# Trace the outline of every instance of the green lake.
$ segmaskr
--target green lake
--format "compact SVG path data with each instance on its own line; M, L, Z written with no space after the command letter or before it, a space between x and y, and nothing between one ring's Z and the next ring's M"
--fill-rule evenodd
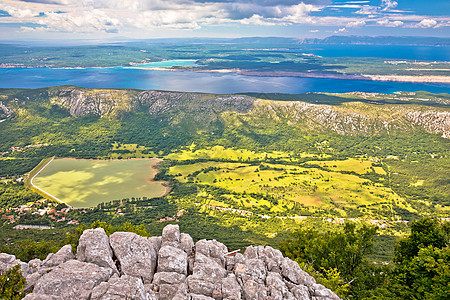
M166 194L166 189L161 182L154 182L152 180L157 172L152 167L160 161L156 159L103 160L66 159L53 159L32 181L33 184L47 193L63 202L68 204L73 207L90 207L98 205L100 203L134 197L145 197L149 198L162 196Z

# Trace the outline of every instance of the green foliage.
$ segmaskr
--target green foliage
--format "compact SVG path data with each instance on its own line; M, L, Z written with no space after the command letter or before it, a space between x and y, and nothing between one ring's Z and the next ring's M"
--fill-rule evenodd
M0 182L0 209L5 208L19 207L19 206L27 204L29 202L35 202L43 198L40 195L33 191L29 189L25 188L23 183L10 182L6 183Z
M43 260L46 258L49 253L53 253L60 249L56 247L54 241L37 241L29 239L25 239L10 244L4 245L0 247L0 252L8 253L15 255L19 259L23 261L29 261L36 258Z
M304 265L310 265L309 269L312 274L320 273L319 279L326 286L332 289L341 296L347 296L358 299L368 296L375 288L383 282L385 278L381 269L369 263L367 257L372 252L374 238L378 228L365 225L358 226L354 223L345 223L342 229L335 231L330 230L323 232L309 228L300 228L292 234L292 238L284 241L280 244L280 249L284 255L289 257Z
M449 249L450 226L450 222L441 222L428 218L424 218L412 223L410 235L397 243L395 250L395 257L396 267L393 273L393 284L391 290L398 298L405 299L447 299L450 288L450 247Z
M335 268L326 269L322 268L320 272L316 271L312 265L297 260L301 268L306 272L315 278L317 283L321 284L335 292L338 295L343 296L347 294L349 285L348 283L344 282L340 272Z
M446 222L441 224L439 221L428 218L422 218L422 219L412 222L411 227L411 234L407 237L399 241L398 242L395 247L395 251L394 262L401 264L406 261L409 261L419 254L420 249L428 247L432 247L441 249L449 245L450 239L450 223Z
M20 265L17 265L12 268L0 274L0 299L11 300L15 300L22 299L24 295L23 290L25 283L25 278L23 277Z

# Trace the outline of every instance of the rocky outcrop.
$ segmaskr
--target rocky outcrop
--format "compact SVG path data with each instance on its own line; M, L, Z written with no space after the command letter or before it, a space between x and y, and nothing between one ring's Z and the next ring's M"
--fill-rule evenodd
M110 246L109 240L103 228L97 228L95 229L88 229L84 231L79 240L79 244L77 248L77 259L80 261L93 263L98 265L102 267L110 268L117 273L116 267L113 261L113 254L112 250Z
M0 102L0 120L3 119L7 119L11 117L13 113L13 111L1 101Z
M367 102L350 102L346 96L335 95L337 103L346 102L340 105L325 105L311 102L311 97L303 98L299 95L298 101L284 101L260 100L254 97L242 95L221 95L185 92L175 92L148 90L89 89L72 86L62 86L36 90L32 99L25 95L5 96L0 103L0 122L9 119L27 107L26 103L39 100L42 112L54 105L64 109L73 117L81 117L89 115L116 118L125 118L134 113L145 113L168 126L191 128L194 132L221 128L218 124L228 125L223 122L225 116L236 119L227 120L228 124L241 124L257 128L269 121L278 122L288 125L295 125L310 130L329 133L330 131L343 135L372 135L376 133L398 133L419 129L434 134L438 134L445 138L450 138L450 113L447 107L433 107L425 105L413 105L395 104L383 105L367 104L373 102L365 95L356 95L355 100ZM449 99L435 95L436 102L447 104ZM318 99L327 95L319 94ZM412 102L415 98L408 99Z
M190 236L179 232L178 225L168 225L164 229L161 237L145 238L129 232L116 232L108 238L103 229L88 229L81 236L75 260L70 245L63 246L56 254L51 254L43 261L36 259L26 263L19 261L12 255L0 254L0 269L5 270L20 263L27 281L27 291L33 291L24 299L84 299L101 300L112 299L163 300L169 299L184 300L258 300L293 299L330 300L339 299L332 291L315 282L314 278L302 270L297 263L283 256L280 251L268 246L248 247L243 254L228 255L228 247L217 241L200 240L195 244Z

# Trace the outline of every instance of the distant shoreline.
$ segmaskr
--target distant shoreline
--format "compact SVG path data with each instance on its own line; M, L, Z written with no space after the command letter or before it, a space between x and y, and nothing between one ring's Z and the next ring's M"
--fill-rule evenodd
M213 73L224 74L231 73L246 76L269 77L288 77L311 78L346 80L375 81L386 82L399 82L422 83L439 83L450 84L450 76L426 75L428 76L402 75L388 75L366 74L329 74L309 72L275 71L264 72L239 69L200 69L192 68L192 66L185 66L184 68L164 67L148 67L137 65L109 66L110 67L62 67L40 66L35 67L20 65L16 65L2 66L0 63L0 69L12 69L16 68L31 69L47 68L56 70L63 69L72 70L95 69L121 68L126 69L136 69L154 71L188 72L203 73Z

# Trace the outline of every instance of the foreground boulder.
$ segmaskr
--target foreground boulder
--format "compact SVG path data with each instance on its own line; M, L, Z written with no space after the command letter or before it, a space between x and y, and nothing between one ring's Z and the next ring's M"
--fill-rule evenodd
M156 266L157 256L157 247L150 241L146 238L130 232L115 232L110 237L110 243L114 253L120 263L121 274L142 278L144 283L151 283L152 281Z
M0 269L5 270L17 264L21 265L27 281L26 287L28 294L25 300L52 299L56 300L71 299L88 299L95 300L118 299L149 300L260 300L292 300L296 299L315 300L335 300L339 299L332 291L319 284L295 262L283 256L280 251L267 246L248 247L243 255L239 253L229 256L227 247L218 241L199 240L195 245L189 234L180 234L178 225L170 225L163 229L162 237L145 238L134 233L124 232L116 232L108 238L103 229L88 229L81 236L75 260L70 245L65 246L55 254L50 254L43 262L36 258L27 264L8 254L0 254Z
M84 231L79 240L79 244L77 248L77 259L81 261L93 263L103 267L111 268L113 271L117 272L117 269L113 261L113 253L109 243L109 240L103 228L96 228L94 229L88 229Z
M108 280L111 276L113 272L111 268L103 268L91 263L82 262L75 260L71 260L62 264L40 278L34 287L33 293L28 295L25 299L34 299L33 294L36 294L40 296L55 296L64 299L89 299L93 288L97 286L101 283Z

